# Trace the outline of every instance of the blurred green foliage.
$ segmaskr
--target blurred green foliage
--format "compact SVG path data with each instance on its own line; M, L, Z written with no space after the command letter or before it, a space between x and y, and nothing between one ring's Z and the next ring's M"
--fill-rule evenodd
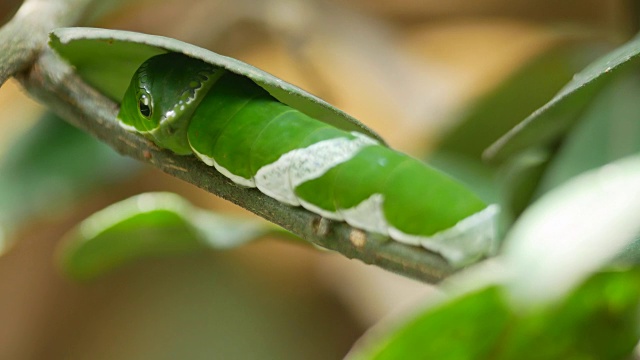
M233 251L223 254L200 250L230 248L259 238L274 229L262 224L215 215L190 206L178 197L154 207L135 197L98 212L70 231L59 254L64 270L75 278L94 281L86 285L95 298L83 308L63 309L63 320L76 324L74 330L52 331L52 337L69 347L45 354L57 358L81 358L91 353L93 359L132 358L172 359L176 358L323 359L340 357L360 330L335 300L298 283L280 290L276 281L261 279L259 273L230 260ZM501 202L505 219L503 227L511 246L520 246L525 237L513 234L511 225L526 222L526 212L587 171L598 170L603 182L593 186L593 192L617 183L606 177L608 167L621 165L613 162L640 153L640 82L638 64L639 36L607 54L600 41L560 43L527 63L500 85L465 109L456 127L443 138L429 162L460 179L489 202ZM640 255L638 235L628 236L626 249L617 257L619 267L612 271L610 263L597 263L598 270L568 261L554 264L565 273L578 273L581 281L568 288L561 298L548 302L520 303L505 278L514 273L531 275L520 279L524 286L539 286L538 292L551 291L562 276L548 277L540 285L532 280L543 272L526 262L545 264L561 246L553 246L514 265L508 263L491 279L456 288L456 294L429 307L386 333L372 333L348 358L353 359L628 359L639 339L640 270L636 266ZM58 214L88 194L132 176L139 167L49 113L30 132L16 140L0 161L0 243L30 219L47 214ZM118 44L116 54L136 53L133 59L124 56L105 62L105 50L113 53L114 45L89 43L65 45L66 53L86 80L117 101L140 59L158 53L159 49L138 44ZM579 251L580 240L548 232L559 245L569 241L577 247L565 259L578 256L587 264L589 252ZM618 229L606 229L606 224L584 217L575 227L595 226L614 237ZM604 237L592 258L610 248ZM78 331L88 324L96 325L98 332ZM115 292L101 291L100 287L110 281ZM102 15L116 2L96 7ZM597 53L604 56L579 72ZM637 26L639 6L634 3L627 8L635 12ZM482 274L482 267L467 269L471 275ZM541 210L554 218L554 207ZM636 201L639 193L629 192L630 201ZM129 273L116 269L127 262ZM324 314L339 309L334 317Z

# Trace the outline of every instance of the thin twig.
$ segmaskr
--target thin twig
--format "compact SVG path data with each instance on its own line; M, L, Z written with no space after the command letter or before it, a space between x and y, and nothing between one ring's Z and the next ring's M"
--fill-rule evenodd
M49 32L56 27L69 26L76 23L93 0L26 0L12 19L0 29L0 44L3 48L0 52L0 87L10 77L20 71L25 69L33 63L43 47L47 44Z

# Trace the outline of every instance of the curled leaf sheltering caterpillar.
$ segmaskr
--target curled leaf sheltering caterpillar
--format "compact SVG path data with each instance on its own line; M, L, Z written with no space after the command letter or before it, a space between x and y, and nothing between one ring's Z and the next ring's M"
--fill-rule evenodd
M118 121L125 128L145 136L159 146L181 155L194 154L235 183L246 187L256 187L265 194L281 202L294 206L301 206L326 218L346 222L356 228L385 235L396 241L437 252L454 265L464 265L492 251L496 240L496 205L487 205L460 183L414 158L391 149L362 133L345 131L313 118L294 108L278 101L253 81L245 77L182 54L168 53L151 57L136 71L122 101Z

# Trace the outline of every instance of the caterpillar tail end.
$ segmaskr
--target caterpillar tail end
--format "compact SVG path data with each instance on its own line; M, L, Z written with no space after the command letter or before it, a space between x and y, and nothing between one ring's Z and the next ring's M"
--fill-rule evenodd
M433 249L439 253L449 261L454 267L459 268L468 265L481 259L482 257L495 254L497 252L499 244L498 235L498 220L500 209L497 204L492 204L481 211L461 220L453 227L436 234L422 241L421 245L427 249Z
M454 268L460 268L475 262L488 255L496 254L499 245L498 232L498 220L500 209L497 204L491 204L484 209L460 221L454 226L428 237L409 235L390 227L390 234L392 238L397 239L403 238L401 242L418 244L428 250L438 253L448 261Z

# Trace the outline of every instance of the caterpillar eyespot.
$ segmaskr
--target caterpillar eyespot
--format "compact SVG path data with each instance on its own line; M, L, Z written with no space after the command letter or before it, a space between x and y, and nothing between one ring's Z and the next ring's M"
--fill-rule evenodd
M304 208L326 218L346 222L355 228L385 235L396 241L412 246L420 246L440 254L454 265L465 265L495 250L497 206L486 204L464 186L444 174L409 156L393 150L364 134L345 131L313 118L301 111L278 101L260 86L248 78L182 54L168 53L149 58L135 73L122 101L118 119L124 129L142 134L162 147L184 155L193 154L237 184L257 188L265 194L283 203ZM148 92L136 99L136 94L141 88Z

